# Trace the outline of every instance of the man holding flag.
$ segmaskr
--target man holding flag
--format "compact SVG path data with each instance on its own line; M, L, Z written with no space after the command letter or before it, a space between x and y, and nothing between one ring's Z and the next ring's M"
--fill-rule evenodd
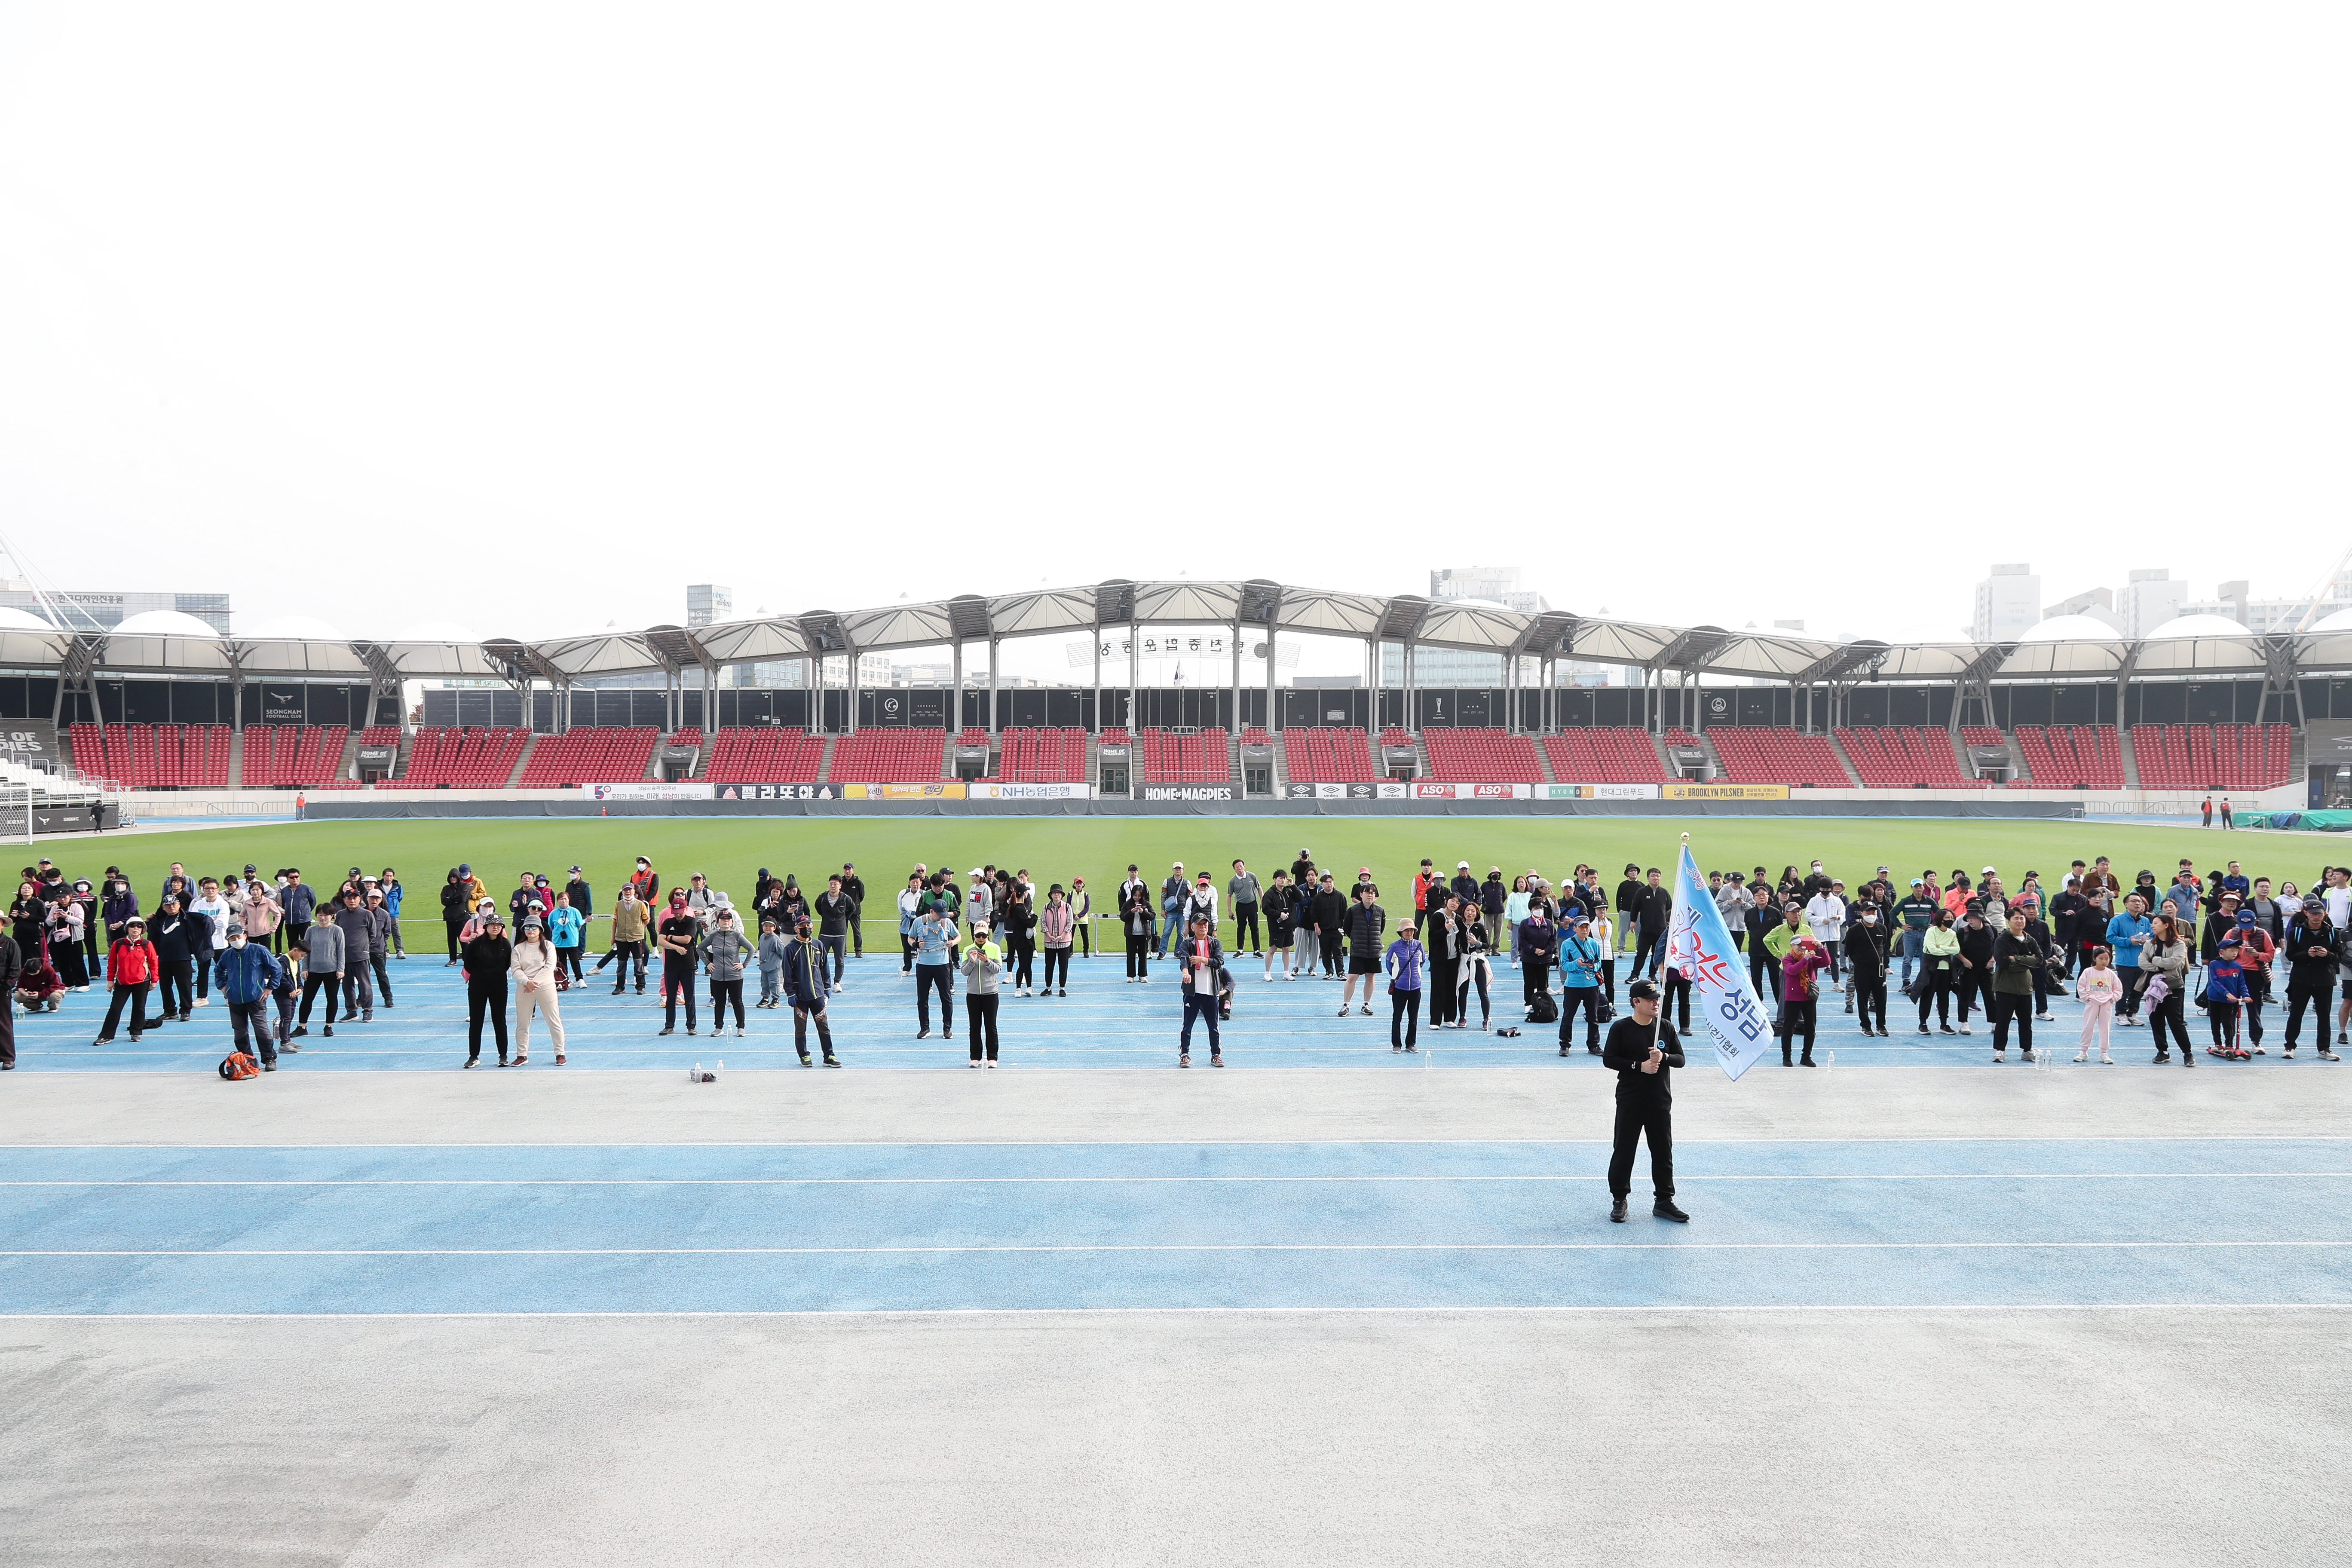
M1660 987L1644 978L1628 988L1633 1015L1612 1025L1602 1054L1604 1065L1619 1073L1614 1144L1609 1171L1612 1222L1625 1221L1634 1153L1643 1137L1650 1143L1656 1216L1685 1224L1689 1216L1674 1204L1670 1071L1685 1064L1679 1035L1662 1015ZM1684 835L1672 905L1673 916L1664 946L1664 967L1688 984L1715 1043L1718 1065L1736 1081L1773 1034L1713 898L1709 894Z
M1660 993L1654 982L1641 978L1627 987L1633 1015L1612 1023L1603 1051L1603 1065L1618 1072L1613 1151L1609 1169L1612 1223L1625 1222L1636 1147L1645 1135L1649 1143L1654 1196L1654 1215L1686 1224L1689 1216L1674 1204L1670 1071L1685 1064L1678 1036L1660 1015Z

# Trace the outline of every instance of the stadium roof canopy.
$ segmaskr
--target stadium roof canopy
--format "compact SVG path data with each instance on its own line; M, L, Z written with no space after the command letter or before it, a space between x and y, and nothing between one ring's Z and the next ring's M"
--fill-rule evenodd
M1832 641L1787 631L1674 626L1508 608L1496 603L1376 595L1271 582L1172 580L1104 583L844 611L817 610L689 628L668 625L526 640L487 636L447 622L413 626L383 641L347 640L321 623L290 616L259 623L250 634L220 637L191 617L140 617L111 633L59 632L15 616L0 622L0 667L126 675L368 678L382 680L460 677L555 681L941 646L952 642L1079 633L1128 625L1212 626L1558 658L1675 673L1809 683L1868 679L1921 682L2007 678L2094 679L2142 675L2352 669L2352 626L2326 625L2294 637L2258 636L2212 616L2181 617L2144 638L2126 638L2087 616L2045 621L2010 643Z

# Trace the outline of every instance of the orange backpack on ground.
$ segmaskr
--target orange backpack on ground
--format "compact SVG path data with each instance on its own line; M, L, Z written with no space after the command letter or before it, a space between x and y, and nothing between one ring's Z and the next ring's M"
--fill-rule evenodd
M241 1051L235 1051L222 1060L218 1067L219 1075L224 1080L237 1081L258 1077L260 1068L254 1058Z

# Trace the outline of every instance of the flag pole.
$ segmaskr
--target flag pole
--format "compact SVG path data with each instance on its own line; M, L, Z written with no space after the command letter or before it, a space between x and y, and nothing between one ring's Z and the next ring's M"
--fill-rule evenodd
M1667 999L1667 989L1663 978L1668 954L1662 954L1659 959L1656 972L1660 977L1655 986L1658 992L1657 1009L1654 1021L1652 1049L1658 1049ZM1686 855L1690 835L1685 831L1681 836L1681 851ZM1681 861L1678 856L1675 876L1677 892L1679 892ZM1671 942L1672 925L1670 921L1669 932L1669 945Z

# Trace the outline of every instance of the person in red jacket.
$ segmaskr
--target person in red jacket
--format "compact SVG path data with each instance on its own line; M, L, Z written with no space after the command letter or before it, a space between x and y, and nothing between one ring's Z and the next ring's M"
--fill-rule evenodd
M145 921L134 915L125 922L123 935L113 943L109 953L107 971L111 997L105 1022L93 1046L110 1045L127 1001L131 1009L131 1041L136 1045L147 1025L144 998L158 982L162 967L155 945L147 940Z

